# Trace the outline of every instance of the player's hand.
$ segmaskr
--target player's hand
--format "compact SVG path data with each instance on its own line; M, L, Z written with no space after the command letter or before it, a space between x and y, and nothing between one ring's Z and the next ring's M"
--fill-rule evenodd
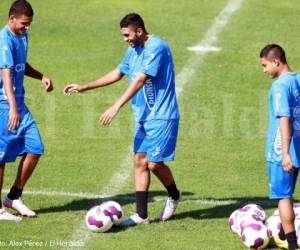
M47 92L51 92L54 88L51 80L45 76L43 76L42 79L42 84L44 85L45 89Z
M78 84L73 83L68 85L64 88L64 95L67 96L71 95L72 93L76 93L83 92L84 90L83 86L82 86Z
M17 129L19 127L20 117L17 109L13 108L12 107L9 111L8 129L9 131L13 131Z
M293 173L295 170L292 165L292 163L290 155L286 153L283 153L282 156L282 163L284 170L285 171L289 173Z
M101 115L100 119L100 123L103 125L109 125L114 117L116 116L119 110L119 108L118 108L114 105L109 108Z

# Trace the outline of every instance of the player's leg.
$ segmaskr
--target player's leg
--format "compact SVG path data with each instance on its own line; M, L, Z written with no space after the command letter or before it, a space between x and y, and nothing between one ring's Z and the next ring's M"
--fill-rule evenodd
M134 156L135 175L135 179L136 201L136 210L138 215L143 219L149 218L148 217L148 211L147 207L148 201L148 191L150 184L150 172L148 168L147 157L146 153L136 153Z
M126 220L121 223L120 226L133 226L139 224L149 224L147 207L148 205L148 191L150 183L150 170L149 172L145 146L147 145L146 140L144 129L141 123L137 123L135 128L134 151L135 152L134 157L135 186L136 194L136 211L137 213L130 217Z
M20 188L18 189L23 189L23 188L32 174L32 173L37 165L40 155L29 153L28 153L24 155L21 160L18 168L18 172L14 183L14 186Z
M174 178L170 169L164 162L148 162L148 167L155 176L157 177L167 190L170 197L175 200L178 200L180 193L176 186Z
M279 164L268 162L269 179L270 193L270 198L278 200L278 207L282 224L282 228L279 233L279 235L274 235L274 240L277 246L287 249L297 249L297 239L295 231L294 222L295 214L294 216L292 195L293 195L298 174L298 169L295 169L295 173L289 173L285 172L281 164Z
M278 202L278 207L283 230L285 234L285 238L287 239L288 243L288 248L291 250L297 249L298 248L297 243L297 239L296 235L294 222L295 218L295 216L293 208L293 201L290 197L286 199L280 199Z
M148 166L149 170L155 174L167 190L169 195L169 197L161 213L160 217L162 220L166 220L170 218L174 213L179 202L181 198L181 194L177 188L173 175L170 169L163 161L170 161L174 160L176 144L178 132L178 120L154 120L146 123L145 128L147 132L149 139L149 148L147 152Z
M22 158L19 164L18 171L14 184L11 188L9 193L6 198L4 204L6 207L11 208L15 210L23 216L34 217L36 216L36 213L27 207L23 202L21 198L22 196L23 189L28 180L35 168L38 162L40 155L33 154L29 153L26 153Z
M179 203L181 199L181 194L177 187L171 171L169 167L162 162L149 162L148 165L149 169L155 174L167 190L168 192L168 196L169 196L160 214L160 219L164 221L170 219L173 215L174 214Z
M4 208L2 206L2 201L1 196L3 184L4 175L5 165L4 163L0 163L0 220L20 221L23 218L16 216L15 216L11 214L4 210Z
M22 114L22 121L20 127L22 132L19 136L19 145L23 147L19 154L23 156L20 162L17 175L14 184L5 200L4 205L17 211L22 215L30 217L35 217L36 213L30 209L23 203L22 199L22 195L23 189L35 168L38 162L39 158L44 152L44 146L41 139L37 126L30 112L26 108Z

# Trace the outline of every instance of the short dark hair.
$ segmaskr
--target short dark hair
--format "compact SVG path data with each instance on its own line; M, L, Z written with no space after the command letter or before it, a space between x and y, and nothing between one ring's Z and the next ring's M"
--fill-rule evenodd
M274 59L278 59L280 61L285 64L287 64L287 62L284 49L280 46L276 44L268 44L270 45L266 45L261 51L260 54L260 58L266 57L264 58L268 58L266 59L273 61Z
M120 22L120 28L125 28L129 26L132 26L137 29L137 28L141 28L145 33L146 31L145 27L144 22L140 15L136 13L129 13L125 17L124 16Z
M32 17L34 14L32 7L29 2L28 2L25 0L18 0L14 1L10 8L9 13L9 18L11 15L18 16L24 15L28 17Z

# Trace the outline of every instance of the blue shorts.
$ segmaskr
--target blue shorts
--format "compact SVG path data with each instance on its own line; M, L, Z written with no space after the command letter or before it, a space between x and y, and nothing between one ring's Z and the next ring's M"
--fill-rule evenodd
M42 142L38 128L35 121L27 108L25 108L19 111L20 117L20 124L18 128L14 131L8 131L8 124L9 110L0 109L0 163L14 162L17 156L20 156L29 153L40 155L44 153L44 146Z
M147 153L147 160L151 162L157 162L170 161L174 160L178 131L179 120L151 120L143 122L137 122L135 127L134 140L134 153Z
M270 194L269 192L270 199L277 199L290 198L292 197L294 192L298 174L299 169L295 167L295 172L293 173L289 173L285 171L284 171L283 167L280 163L268 162L269 184L270 190Z

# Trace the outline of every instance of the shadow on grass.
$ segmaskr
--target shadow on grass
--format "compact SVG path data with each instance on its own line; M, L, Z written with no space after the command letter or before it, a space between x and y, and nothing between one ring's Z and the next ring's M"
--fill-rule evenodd
M182 192L183 199L182 203L187 204L192 204L193 208L198 205L201 207L205 206L209 208L200 208L195 210L191 210L183 212L177 212L171 220L180 220L186 218L191 218L196 220L209 219L228 218L233 211L237 209L242 207L247 204L253 203L257 204L261 206L265 209L274 208L274 210L277 206L276 201L270 200L265 197L233 197L225 199L217 199L209 197L201 198L202 199L188 198L195 194L191 192ZM87 210L96 204L100 204L104 201L109 200L113 200L118 202L122 205L132 204L135 203L135 193L129 193L125 194L102 198L92 198L76 199L69 203L57 206L42 208L35 211L38 213L54 213L58 212ZM166 197L166 191L149 191L149 203L155 202L157 199L157 197ZM158 217L157 219L150 221L155 223L159 221Z
M86 211L93 206L98 205L105 201L112 200L118 202L121 206L135 203L135 193L128 193L126 194L118 195L109 197L101 198L92 198L76 199L69 203L61 205L62 206L55 206L46 208L42 208L35 210L38 213L53 213L57 212L74 211L86 210ZM166 197L167 193L164 191L150 191L148 197L149 195L149 203L153 202L156 200L152 198L154 197ZM182 195L186 197L194 195L194 193L190 192L183 192Z

